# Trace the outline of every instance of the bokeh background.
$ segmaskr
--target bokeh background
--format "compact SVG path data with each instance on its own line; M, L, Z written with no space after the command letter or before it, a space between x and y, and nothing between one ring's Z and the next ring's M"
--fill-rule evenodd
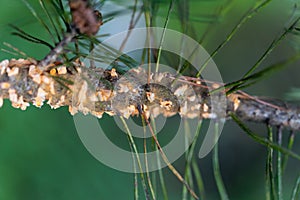
M68 112L67 108L52 110L46 105L40 109L30 106L25 112L12 108L10 102L6 101L0 111L0 199L11 200L28 199L69 199L78 200L85 199L89 200L100 199L133 199L134 183L133 174L119 172L104 165L92 157L82 144L77 134L72 117ZM229 82L239 79L259 58L278 34L282 32L289 22L292 14L295 10L294 4L300 2L289 0L274 0L246 23L234 36L227 46L220 51L214 60L219 68L225 82ZM252 140L234 123L230 121L226 124L219 141L220 161L222 174L230 199L240 200L265 199L265 174L266 148ZM0 47L8 49L3 43L9 43L23 51L30 56L39 59L47 54L48 49L40 45L31 43L11 35L12 29L7 25L12 24L42 38L47 38L45 32L21 0L1 0L0 7ZM299 74L300 70L298 62L265 78L256 84L246 89L249 94L288 100L288 93L295 88L300 88ZM217 21L202 44L210 54L226 37L239 20L256 1L233 1L224 15L218 17ZM214 20L213 13L230 1L220 0L209 1L205 0L190 0L190 20L196 32L188 34L196 39L200 38L210 24L206 21ZM116 33L127 29L131 12L130 7L134 1L107 1L102 11L104 17L114 9L124 11L122 15L118 15L112 20L104 25L100 30L104 33ZM293 35L288 35L286 39L278 46L262 65L261 69L295 54L300 48L300 39ZM198 161L204 181L207 199L219 199L213 176L211 161L211 155ZM299 173L300 165L299 161L290 158L284 178L284 196L289 199L292 187ZM168 169L164 169L168 191L171 199L180 199L182 185ZM178 18L178 10L175 6L170 18L169 27L180 32L181 28ZM157 25L162 25L168 8L168 1L163 1L158 13ZM252 129L264 137L267 133L265 125L249 124ZM173 164L183 173L185 159L181 158ZM16 57L4 52L0 52L0 60ZM114 132L116 141L125 144L129 142L123 137L117 138L118 133ZM299 154L300 140L297 134L294 149ZM39 8L38 1L30 1L33 7ZM288 131L285 131L285 144Z

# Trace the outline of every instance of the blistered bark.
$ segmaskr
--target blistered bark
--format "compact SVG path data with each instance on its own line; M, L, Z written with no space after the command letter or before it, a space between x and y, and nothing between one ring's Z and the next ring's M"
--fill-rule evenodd
M115 69L109 70L97 69L90 69L85 67L80 63L73 63L73 66L64 66L57 63L49 65L47 71L42 71L35 60L14 59L10 60L5 60L0 63L0 104L2 107L3 99L9 99L13 107L25 110L31 104L40 108L45 102L54 109L67 105L72 116L79 111L85 114L91 114L101 118L104 113L111 115L118 115L126 118L143 113L147 116L153 115L155 117L161 114L167 117L177 114L184 118L228 119L230 111L243 120L269 124L276 126L282 126L292 130L300 130L300 113L299 108L281 102L280 104L269 101L262 100L239 91L228 96L225 95L225 91L221 89L219 92L209 92L222 86L220 84L207 82L200 79L181 77L175 76L166 72L154 74L150 74L150 83L147 82L148 75L144 69L140 68L136 68L123 75L118 74Z

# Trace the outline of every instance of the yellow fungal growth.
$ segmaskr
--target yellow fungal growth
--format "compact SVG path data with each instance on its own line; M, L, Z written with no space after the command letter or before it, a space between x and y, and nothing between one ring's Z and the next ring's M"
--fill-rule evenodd
M2 82L0 85L1 85L1 89L9 89L10 87L10 83L8 82Z
M160 103L161 107L165 108L167 110L171 110L173 104L172 101L166 100L168 101L161 101Z
M49 75L55 76L57 74L57 70L54 68L52 68L49 73L51 74Z
M118 75L115 68L112 68L111 71L110 75L111 73L111 77L119 78L118 77Z

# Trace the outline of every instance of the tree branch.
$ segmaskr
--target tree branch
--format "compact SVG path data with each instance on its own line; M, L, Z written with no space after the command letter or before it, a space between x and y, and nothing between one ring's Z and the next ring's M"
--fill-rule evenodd
M161 114L167 117L178 114L182 117L189 118L228 119L229 113L233 113L242 120L263 123L267 123L274 126L281 126L293 130L300 130L300 109L293 105L288 105L282 102L267 101L248 95L240 90L227 96L222 85L195 78L187 77L178 77L167 72L154 74L151 74L151 82L147 85L147 74L145 70L141 68L136 68L131 70L124 75L118 74L115 69L107 70L96 68L91 69L87 68L78 62L74 62L72 66L67 67L59 63L51 64L47 71L43 71L38 68L38 62L34 60L14 59L10 60L5 60L0 63L0 107L3 103L3 99L9 99L14 107L24 110L31 104L41 108L45 100L54 109L64 106L69 106L69 111L73 115L79 111L85 114L89 113L97 117L101 118L104 112L110 115L119 115L127 118L134 115L138 115L143 111L148 118L151 114L155 117ZM211 93L210 91L219 88L216 92Z

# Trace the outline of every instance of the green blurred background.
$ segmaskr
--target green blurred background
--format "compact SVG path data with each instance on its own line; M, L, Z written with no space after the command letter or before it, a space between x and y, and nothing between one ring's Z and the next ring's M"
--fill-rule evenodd
M92 157L82 144L77 134L72 117L68 112L67 108L52 110L46 105L39 109L31 106L25 111L13 109L7 100L0 110L0 199L8 200L31 199L72 199L77 200L86 199L90 200L101 199L133 199L134 175L117 171L106 166ZM276 36L283 30L293 11L295 1L273 0L270 4L243 26L229 43L214 59L226 83L239 79L257 60ZM264 189L266 149L249 138L232 122L228 122L225 127L220 139L220 164L225 184L231 199L265 199ZM12 30L7 24L13 24L39 37L47 38L40 25L33 17L21 0L1 0L0 13L0 34L1 48L6 48L3 42L12 44L32 57L40 59L47 53L48 49L36 44L30 43L11 35ZM289 91L293 88L300 87L299 75L300 69L298 63L272 75L245 90L253 95L266 96L282 99L286 99ZM234 1L225 16L221 16L202 45L211 53L220 44L243 15L256 1ZM207 28L208 24L201 21L203 15L211 15L227 1L204 1L191 0L190 5L190 13L196 33L190 36L199 38ZM262 65L267 66L295 54L300 43L295 36L290 35L279 45ZM211 154L198 161L204 180L207 199L219 199L213 176L211 162ZM288 200L292 187L299 172L300 162L290 158L284 180L284 193ZM170 173L168 169L164 169L170 199L180 199L182 184ZM101 29L104 33L114 33L127 28L128 24L118 21L125 16L123 15L104 25ZM109 12L108 8L126 9L133 1L114 1L102 11L104 15ZM177 16L178 12L175 7L171 15L169 28L181 30ZM164 2L159 10L157 24L162 25L169 4ZM262 136L266 135L265 125L248 124ZM185 159L181 158L174 164L179 171L183 172ZM0 60L15 57L1 51ZM300 139L296 137L294 151L299 152ZM38 8L38 1L31 0L32 5ZM120 137L124 145L129 142ZM130 16L131 12L129 9L126 13Z

